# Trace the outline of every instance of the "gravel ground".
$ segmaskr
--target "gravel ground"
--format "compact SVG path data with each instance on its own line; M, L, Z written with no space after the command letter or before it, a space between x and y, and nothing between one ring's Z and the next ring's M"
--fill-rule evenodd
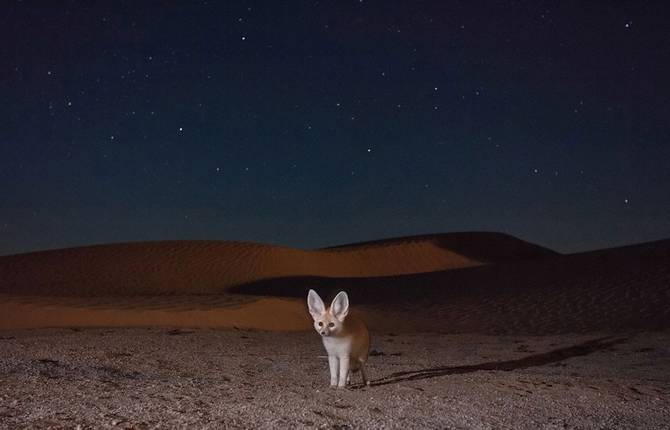
M670 421L670 332L539 336L505 336L373 333L373 350L367 367L372 386L337 390L328 387L328 367L319 338L314 332L280 333L235 330L114 328L110 329L48 329L0 331L0 428L264 428L562 428L667 428Z

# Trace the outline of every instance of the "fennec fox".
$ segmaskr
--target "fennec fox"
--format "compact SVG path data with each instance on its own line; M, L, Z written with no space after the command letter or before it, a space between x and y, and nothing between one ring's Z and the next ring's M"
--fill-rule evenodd
M324 303L320 297L313 289L308 292L308 305L309 311L314 321L314 328L321 335L324 346L327 351L330 371L330 386L341 388L346 386L350 379L350 371L354 372L360 370L364 386L369 384L366 377L364 365L368 358L370 341L369 332L364 322L353 316L348 316L349 306L349 300L346 292L342 291L338 293L328 309L325 308Z

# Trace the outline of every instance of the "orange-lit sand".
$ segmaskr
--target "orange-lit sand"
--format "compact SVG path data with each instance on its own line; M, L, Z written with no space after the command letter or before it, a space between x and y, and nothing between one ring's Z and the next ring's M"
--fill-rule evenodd
M312 251L250 243L196 241L117 244L58 250L0 257L0 328L60 326L132 326L157 325L211 327L239 327L278 330L297 330L311 327L302 300L239 298L225 293L232 287L258 281L290 277L361 278L419 273L482 265L493 262L555 255L550 251L502 234L486 233L462 233L404 238Z
M559 255L504 235L481 233L404 238L312 251L244 243L214 242L166 242L108 245L0 257L0 329L63 326L120 326L233 327L269 330L309 330L311 323L305 309L305 291L314 287L327 297L340 289L348 290L354 306L373 329L403 332L434 331L453 333L528 333L535 334L621 330L656 330L670 327L670 241L567 256Z
M113 296L171 294L218 294L226 291L229 287L259 280L300 276L341 277L368 277L418 273L474 266L497 261L552 255L552 252L506 235L491 233L464 233L415 237L312 251L292 248L241 242L208 241L154 242L104 245L32 253L0 257L0 293L72 296Z

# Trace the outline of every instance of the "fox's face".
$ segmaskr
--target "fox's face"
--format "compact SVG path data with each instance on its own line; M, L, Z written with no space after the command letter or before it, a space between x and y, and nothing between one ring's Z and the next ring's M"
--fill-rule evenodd
M343 323L348 313L349 303L347 294L343 292L338 293L331 305L327 310L321 298L314 290L310 290L308 296L308 307L314 321L314 328L320 335L325 337L330 336L336 336L341 332Z
M341 330L342 322L340 321L332 315L329 309L325 314L314 319L314 328L320 335L325 336L337 335Z

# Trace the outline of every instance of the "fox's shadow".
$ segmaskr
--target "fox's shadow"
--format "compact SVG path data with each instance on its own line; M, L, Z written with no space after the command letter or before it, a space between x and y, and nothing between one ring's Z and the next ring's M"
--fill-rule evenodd
M411 371L396 372L378 379L370 381L370 386L379 386L391 384L432 378L457 374L463 374L481 371L510 371L541 366L562 361L574 357L585 356L598 351L606 350L625 341L625 338L602 337L584 342L573 346L552 350L544 353L527 356L520 359L501 361L486 362L472 365L436 367ZM355 389L363 388L362 383L351 387Z

